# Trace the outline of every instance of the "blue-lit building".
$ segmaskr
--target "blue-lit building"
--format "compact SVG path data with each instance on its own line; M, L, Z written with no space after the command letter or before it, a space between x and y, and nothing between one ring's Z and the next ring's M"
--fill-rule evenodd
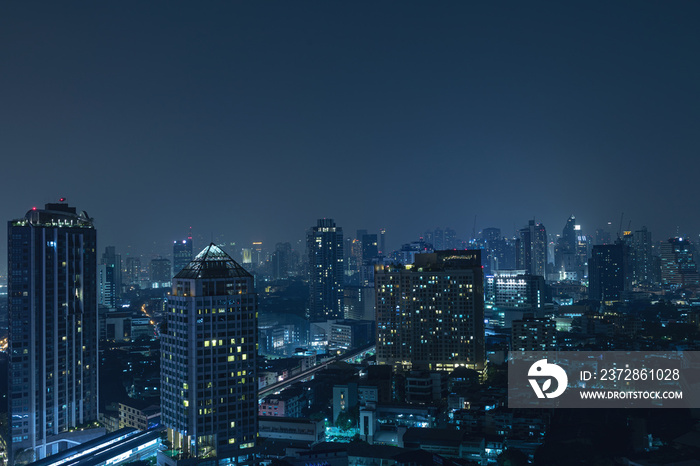
M23 218L10 221L8 227L9 371L7 378L9 399L10 463L17 464L42 458L62 449L66 432L98 420L98 334L96 233L92 220L85 212L77 213L75 208L63 202L46 204L44 209L32 208Z
M310 289L309 310L309 317L312 322L317 322L343 318L344 314L344 253L343 232L342 228L337 226L332 219L319 219L316 226L307 233L307 248L309 256L309 285Z
M173 267L172 276L176 275L181 270L189 264L193 257L193 245L191 233L186 239L179 241L175 241L173 245Z
M627 249L627 245L619 241L612 245L597 245L592 247L592 255L589 262L589 298L593 300L602 301L615 301L620 299L623 292L630 289L631 278L632 274L630 269L629 256Z
M672 238L662 243L660 248L661 264L661 276L663 286L668 289L687 288L692 288L697 287L700 283L696 258L697 253L694 245L686 238Z
M215 244L210 244L173 278L172 290L165 315L165 330L161 337L161 422L166 428L172 451L158 454L158 464L173 466L209 461L218 464L246 464L256 443L257 429L257 386L256 373L257 297L252 276Z

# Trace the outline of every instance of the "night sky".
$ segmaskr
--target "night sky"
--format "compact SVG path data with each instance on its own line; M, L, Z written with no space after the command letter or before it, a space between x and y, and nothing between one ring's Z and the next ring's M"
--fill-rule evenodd
M633 229L647 225L657 241L679 232L697 239L700 232L698 181L700 170L700 4L696 2L278 2L3 2L0 8L0 145L2 168L0 218L8 220L62 197L96 219L100 248L113 243L122 251L163 252L191 226L204 237L224 235L243 247L258 239L273 247L276 241L301 239L318 217L332 217L352 236L358 227L374 231L384 226L391 249L410 241L429 228L452 226L461 238L469 238L476 214L477 230L494 225L510 235L533 217L558 234L572 213L588 233L612 220L611 232L617 231L622 211ZM0 244L6 244L6 231L0 228ZM6 248L0 248L4 270Z

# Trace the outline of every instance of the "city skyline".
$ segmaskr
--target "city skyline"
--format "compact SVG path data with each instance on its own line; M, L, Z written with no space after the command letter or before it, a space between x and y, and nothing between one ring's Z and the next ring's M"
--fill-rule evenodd
M346 228L385 229L392 249L428 228L448 225L464 236L474 228L499 227L506 233L523 227L532 218L557 232L572 212L588 231L611 222L616 232L622 211L635 229L646 225L659 240L679 233L698 239L700 221L688 214L699 206L693 191L700 99L696 84L700 67L694 60L699 44L693 21L698 5L546 5L470 5L454 3L430 8L409 1L398 6L361 3L351 5L221 4L204 7L190 5L80 4L31 8L21 4L3 5L5 83L0 150L6 156L2 214L5 219L63 196L95 217L102 245L148 250L154 241L173 242L192 228L205 237L228 234L240 244L258 240L268 244L302 238L309 223L326 216ZM170 202L170 192L192 182L198 183L178 202ZM231 201L242 191L249 193L245 204Z

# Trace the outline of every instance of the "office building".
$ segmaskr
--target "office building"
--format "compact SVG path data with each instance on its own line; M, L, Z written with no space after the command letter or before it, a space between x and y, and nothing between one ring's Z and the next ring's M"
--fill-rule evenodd
M256 368L257 306L253 277L221 249L212 243L203 250L174 277L165 318L165 331L161 337L161 419L173 448L168 452L159 452L158 458L159 464L173 466L193 460L229 459L232 464L246 463L256 441L257 429L257 391Z
M292 245L288 242L276 244L275 251L272 255L271 259L272 277L277 280L287 278L289 277L292 270Z
M520 230L518 242L516 249L516 261L518 269L523 269L533 275L545 276L546 272L548 243L545 226L530 219L528 226Z
M512 322L512 332L511 347L512 351L549 351L556 350L556 323L554 320L545 318L528 318Z
M386 231L384 228L380 228L379 233L379 250L378 252L380 256L385 256L389 253L388 252L386 248Z
M629 255L627 249L627 245L618 240L615 244L609 245L597 245L592 247L592 254L589 264L589 298L593 300L604 301L615 301L620 299L623 292L630 290L631 277L631 273L629 265Z
M113 246L107 246L102 256L100 263L105 265L113 270L112 279L114 284L115 296L117 298L121 297L123 280L122 279L122 264L121 255L116 253L116 248Z
M173 263L172 276L176 275L181 270L189 264L193 257L193 246L191 232L186 239L178 241L174 241L173 248Z
M634 232L633 241L632 245L634 262L633 271L633 287L649 288L657 285L656 279L658 275L655 270L655 262L653 254L652 236L645 225L642 229Z
M307 244L309 263L310 296L309 305L309 317L312 322L318 322L333 319L343 318L344 312L343 302L344 298L343 286L344 282L343 239L343 232L341 227L337 227L333 219L319 219L316 226L307 233Z
M130 286L140 286L141 280L141 262L139 257L126 257L126 284Z
M170 259L159 257L150 261L149 275L152 288L158 288L169 287L171 283L172 272Z
M97 269L98 271L98 304L105 307L113 309L116 307L116 285L114 277L115 268L105 264L100 264Z
M376 234L366 234L361 237L362 245L362 264L367 265L371 264L373 259L375 259L378 255L378 242Z
M24 461L43 458L65 448L67 432L98 420L98 328L96 232L92 220L85 212L77 213L75 208L63 202L48 204L42 209L33 208L21 219L10 221L8 225L9 367L8 377L10 464L20 464Z
M377 363L390 364L396 369L450 370L462 366L482 371L484 364L484 311L483 276L480 250L466 251L439 251L432 253L415 255L415 263L411 266L378 266L375 273L376 308L377 316Z
M490 276L486 276L486 299L492 306L491 312L488 317L491 324L506 328L510 328L514 320L519 320L526 316L543 317L546 298L546 288L544 278L540 276L532 275L523 270L510 270L508 271L499 271Z
M690 288L697 287L699 284L698 269L696 259L696 250L694 245L687 238L675 237L663 242L660 247L662 285L667 289Z

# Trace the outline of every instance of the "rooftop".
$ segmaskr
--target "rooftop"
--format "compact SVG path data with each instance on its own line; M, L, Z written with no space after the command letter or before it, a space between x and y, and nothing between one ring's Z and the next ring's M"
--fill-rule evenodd
M176 274L174 278L181 279L217 279L226 278L253 277L244 268L235 261L225 252L213 243L205 248L186 266Z

